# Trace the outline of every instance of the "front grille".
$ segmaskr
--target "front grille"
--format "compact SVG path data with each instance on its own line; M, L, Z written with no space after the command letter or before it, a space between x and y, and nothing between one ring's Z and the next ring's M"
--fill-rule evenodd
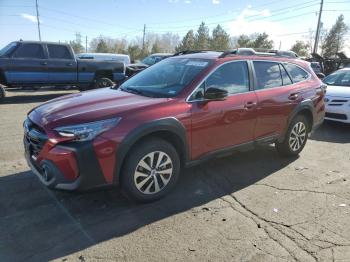
M327 113L326 112L325 117L330 118L342 120L347 120L347 116L345 114L331 113Z
M48 138L46 134L43 129L38 126L28 119L24 122L25 135L24 136L25 143L27 144L27 149L28 149L31 156L37 157L41 151Z
M341 106L348 102L350 100L346 99L331 99L330 101L329 99L328 106Z

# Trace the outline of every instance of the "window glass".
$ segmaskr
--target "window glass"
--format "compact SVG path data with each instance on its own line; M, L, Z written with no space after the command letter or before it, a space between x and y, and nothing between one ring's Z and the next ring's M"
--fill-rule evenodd
M204 98L205 84L204 82L202 85L201 83L201 87L200 85L191 96L189 99L190 100L200 100Z
M325 78L322 81L328 85L343 86L349 86L350 88L350 70L339 70L341 71L337 71L331 74Z
M274 62L254 61L254 67L257 81L257 85L256 89L265 89L277 87L282 86L282 80L280 71L279 66L279 64Z
M55 59L72 59L71 55L67 47L62 45L55 45L49 44L47 45L49 53L49 57Z
M299 67L293 64L285 63L287 64L284 64L285 67L292 79L294 83L296 83L304 80L308 78L309 74L305 71Z
M286 71L284 67L280 64L280 67L282 79L283 85L287 85L292 84L292 82Z
M163 60L135 75L121 85L120 90L128 92L134 92L142 95L160 97L174 97L196 78L201 72L211 64L212 60L202 59L191 59L179 57Z
M206 83L206 88L213 87L219 88L227 90L229 94L241 93L249 91L249 81L247 63L245 62L232 62L223 65L219 68L207 78Z
M9 44L2 49L0 51L0 56L9 56L11 54L18 44L19 43L13 42Z
M16 51L14 56L18 58L33 58L42 59L46 56L44 56L44 52L41 44L22 44L17 51Z

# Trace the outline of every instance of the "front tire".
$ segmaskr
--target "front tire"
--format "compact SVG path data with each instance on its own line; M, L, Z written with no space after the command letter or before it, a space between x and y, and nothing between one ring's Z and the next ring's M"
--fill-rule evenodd
M151 202L161 198L172 190L178 179L180 172L180 160L176 149L168 142L162 139L151 138L138 143L127 156L122 172L121 183L122 190L127 197L138 202Z
M302 115L297 115L291 122L288 128L284 141L280 143L278 142L275 143L276 148L280 155L285 156L297 156L303 149L307 141L308 136L309 124L306 117Z

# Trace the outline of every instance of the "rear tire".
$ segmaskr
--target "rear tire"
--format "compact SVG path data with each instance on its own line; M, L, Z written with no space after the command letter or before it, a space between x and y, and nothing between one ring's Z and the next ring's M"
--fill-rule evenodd
M1 101L5 98L6 94L5 88L1 85L0 86L0 101Z
M275 146L279 154L283 156L297 156L303 149L307 141L308 135L308 130L310 130L308 121L306 117L302 115L297 115L291 122L288 128L284 141L280 143L278 142L275 143Z
M173 189L177 181L180 174L180 160L176 149L169 143L162 139L154 138L150 138L137 144L134 147L128 155L122 170L121 183L122 191L128 198L138 202L151 202L161 198Z
M95 80L94 84L94 88L101 88L110 87L114 85L113 81L108 78L99 78Z

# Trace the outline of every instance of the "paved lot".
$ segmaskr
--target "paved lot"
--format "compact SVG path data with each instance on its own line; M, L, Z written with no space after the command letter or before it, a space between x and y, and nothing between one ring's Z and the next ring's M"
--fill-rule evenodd
M218 159L184 171L178 186L169 196L155 203L144 205L132 204L122 197L118 189L80 194L46 190L28 169L23 158L22 139L22 123L28 110L40 103L68 91L8 92L8 97L0 108L0 261L43 261L47 260L72 261L266 261L350 261L350 126L326 123L312 135L300 157L295 159L281 159L271 146Z

